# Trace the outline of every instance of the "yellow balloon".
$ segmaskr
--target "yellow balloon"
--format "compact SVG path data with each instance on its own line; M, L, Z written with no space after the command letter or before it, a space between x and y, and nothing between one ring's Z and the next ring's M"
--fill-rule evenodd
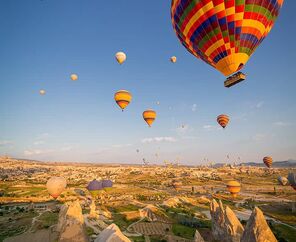
M153 110L147 110L143 112L143 118L149 126L150 128L152 124L153 123L156 117L156 112Z
M119 107L123 110L122 111L128 106L132 99L132 97L131 93L126 90L120 90L115 93L114 98Z
M230 193L231 193L234 198L235 198L240 191L241 190L241 186L240 183L234 180L230 181L227 184L227 188Z
M117 52L115 56L118 63L121 64L124 62L125 62L126 58L126 54L123 52Z
M71 74L71 76L70 76L72 81L76 81L78 79L78 75L76 74Z
M42 90L39 90L40 95L45 95L46 93L47 92L43 89L40 89Z
M171 62L174 63L177 61L177 57L176 56L172 56L170 59Z

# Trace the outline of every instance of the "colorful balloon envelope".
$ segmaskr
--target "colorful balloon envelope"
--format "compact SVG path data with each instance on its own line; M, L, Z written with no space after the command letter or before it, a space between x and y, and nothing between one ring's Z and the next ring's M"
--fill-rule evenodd
M45 95L46 93L47 92L43 89L39 90L39 92L40 95Z
M87 187L86 187L89 192L90 192L93 197L99 196L98 195L103 188L103 182L101 181L99 181L95 179L90 182L89 183Z
M52 177L47 181L46 185L46 189L47 187L48 192L54 199L58 198L61 193L66 189L67 183L66 179L62 177Z
M172 0L171 5L171 16L172 24L177 36L182 44L190 53L212 66L226 76L228 76L240 70L246 63L256 49L268 34L272 28L282 6L284 0L206 0L202 1L198 0Z
M170 60L172 63L176 63L177 59L177 57L176 56L172 56L170 59Z
M225 128L229 122L229 116L225 115L226 114L222 114L217 117L217 122L222 126L220 127Z
M235 198L240 191L241 190L241 186L240 183L234 180L233 181L229 181L227 184L227 188L228 190L234 198Z
M149 110L151 109L144 111L143 114L143 118L149 126L150 128L152 124L155 121L156 117L156 112L153 110Z
M271 168L273 160L272 157L269 157L267 156L263 158L263 161L265 165L269 168Z
M131 93L126 90L120 90L115 93L114 98L119 107L123 110L122 111L128 106L132 99L132 97Z
M72 81L74 81L78 80L78 75L76 74L71 74L71 76L70 77Z
M113 187L113 182L110 180L102 180L102 185L104 190L108 190Z
M288 175L288 180L291 186L295 191L296 189L296 173L294 172L290 172Z
M123 52L117 52L115 56L116 59L119 64L123 64L125 62L126 58L126 54Z

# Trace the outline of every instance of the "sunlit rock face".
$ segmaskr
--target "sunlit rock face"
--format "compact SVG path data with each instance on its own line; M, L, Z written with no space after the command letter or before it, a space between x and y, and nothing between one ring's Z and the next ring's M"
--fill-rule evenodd
M244 229L240 222L233 211L227 206L224 210L222 203L219 200L219 204L213 199L210 205L210 211L212 219L212 232L214 239L218 241L233 242L240 242L241 237L243 233Z
M96 211L96 206L94 201L93 199L90 205L90 211L89 218L96 218L94 219L98 218L98 215Z
M57 241L62 242L88 242L88 240L85 231L84 219L79 201L74 201L76 202L70 202L62 206L59 214L59 218L57 227L57 231L60 232L59 240Z
M130 242L132 241L125 236L124 236L120 230L117 225L113 224L112 224L107 227L107 228L103 230L95 240L94 242Z
M255 207L248 221L244 232L242 237L241 242L276 242L277 240L268 225L262 212L259 208Z
M205 242L201 235L200 234L198 230L197 229L195 233L194 240L192 241L197 242Z

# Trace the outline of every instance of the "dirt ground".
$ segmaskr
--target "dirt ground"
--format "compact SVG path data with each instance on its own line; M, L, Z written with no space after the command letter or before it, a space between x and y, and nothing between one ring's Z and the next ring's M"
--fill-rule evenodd
M5 239L4 242L41 242L39 241L46 242L51 242L57 240L58 236L58 234L50 229L41 229L43 230L39 230L34 233L26 233L16 236Z

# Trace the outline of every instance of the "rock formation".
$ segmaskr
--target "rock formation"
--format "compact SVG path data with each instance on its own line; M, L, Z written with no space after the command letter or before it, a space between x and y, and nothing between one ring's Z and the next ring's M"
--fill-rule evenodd
M90 205L90 211L89 218L98 218L98 213L97 215L95 202L93 199Z
M212 233L214 238L218 241L236 242L240 242L240 239L244 231L244 229L240 222L234 213L227 205L225 209L224 209L221 201L219 201L219 204L213 199L210 205L210 210L212 221Z
M124 236L120 230L117 225L113 224L112 224L107 227L107 228L103 230L95 240L94 242L130 242L132 241L125 236Z
M82 214L82 210L78 200L74 202L71 202L67 203L62 206L59 214L59 218L57 227L57 231L60 232L59 240L57 241L62 242L87 242L88 240L85 231L84 218Z
M248 221L244 232L242 237L241 242L276 242L277 240L268 225L262 212L259 208L255 207Z
M195 233L194 240L192 241L197 242L205 242L201 235L200 234L198 230L197 229Z

